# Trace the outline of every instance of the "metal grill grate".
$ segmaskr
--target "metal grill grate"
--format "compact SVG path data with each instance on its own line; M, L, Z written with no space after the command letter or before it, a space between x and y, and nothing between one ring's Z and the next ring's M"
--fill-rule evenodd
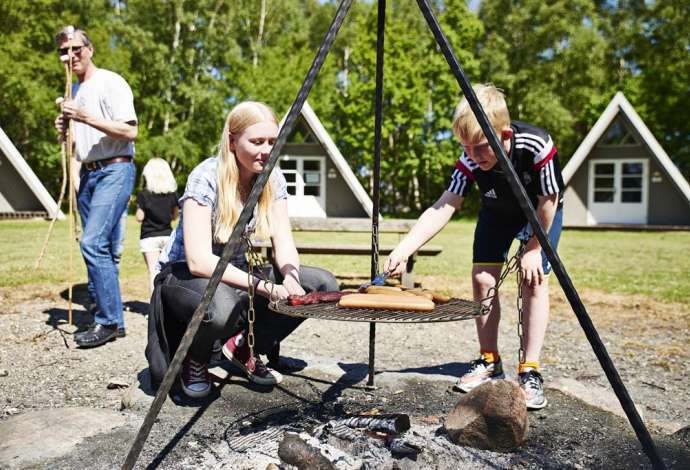
M271 303L270 308L275 312L294 317L330 320L389 323L422 323L458 321L477 317L489 312L488 309L484 309L480 303L454 298L444 304L438 304L432 312L404 311L358 308L339 308L336 303L324 303L309 305L292 306L288 305L286 300Z

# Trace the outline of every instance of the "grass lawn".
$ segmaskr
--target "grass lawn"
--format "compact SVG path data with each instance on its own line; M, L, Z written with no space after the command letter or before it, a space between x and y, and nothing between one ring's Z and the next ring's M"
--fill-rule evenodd
M626 232L565 230L562 236L559 254L576 288L591 288L609 293L638 294L657 301L690 303L690 256L686 253L690 243L690 232ZM69 247L67 221L57 223L44 260L37 270L34 266L48 228L48 222L40 220L0 220L0 288L16 287L67 282L69 269ZM420 258L415 268L416 272L437 287L452 291L459 278L466 289L471 265L471 252L474 221L459 220L452 222L430 243L444 247L440 256ZM121 267L121 279L126 282L146 283L146 269L138 248L139 226L131 215L128 222L125 250ZM304 255L301 260L305 264L321 266L339 275L368 277L370 262L367 256L334 256ZM370 243L370 234L296 232L295 236L298 240L340 243ZM80 283L86 280L85 268L76 242L73 247L74 261L74 283ZM397 235L383 234L381 244L396 244ZM472 293L465 293L463 297L470 298Z

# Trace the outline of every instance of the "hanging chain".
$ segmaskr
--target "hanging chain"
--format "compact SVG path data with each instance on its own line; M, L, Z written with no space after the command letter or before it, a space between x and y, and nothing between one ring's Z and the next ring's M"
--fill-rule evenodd
M247 340L250 352L250 357L254 358L254 346L255 342L254 331L255 314L254 301L255 294L254 275L254 267L255 259L251 255L253 248L248 236L243 236L243 240L247 247L247 252L249 255L247 256L248 264L248 313L248 325Z
M523 304L522 291L523 275L520 266L520 261L525 251L527 242L521 240L518 248L516 252L505 264L496 285L489 289L486 297L481 300L481 316L489 313L493 308L495 303L498 299L498 290L508 276L513 272L517 272L517 303L518 319L517 330L520 344L519 349L519 360L521 364L524 359L523 313Z
M379 235L378 224L372 224L372 238L373 252L374 250L373 257L374 255L373 264L373 271L371 275L371 280L372 282L379 272Z
M518 266L516 277L517 287L517 291L516 304L518 315L517 331L519 340L519 350L518 354L519 364L523 363L525 359L525 353L523 315L523 301L522 290L524 277L523 272ZM518 251L521 257L524 252L526 245L526 241L521 241L520 247Z
M481 315L489 313L490 309L494 307L494 302L498 300L498 290L508 276L515 271L519 272L520 260L525 251L526 243L521 241L517 251L512 257L505 262L504 266L496 285L490 288L489 289L485 298L481 299L482 309Z
M257 287L259 282L263 280L268 289L270 285L269 302L275 303L273 292L274 294L275 283L269 280L259 269L255 270L257 266L261 267L264 263L263 258L256 252L250 238L251 232L243 234L242 239L247 249L246 252L248 264L248 298L249 302L248 309L248 325L247 340L250 350L251 358L254 354L255 335L254 337L255 310L254 301ZM257 280L255 285L255 279Z

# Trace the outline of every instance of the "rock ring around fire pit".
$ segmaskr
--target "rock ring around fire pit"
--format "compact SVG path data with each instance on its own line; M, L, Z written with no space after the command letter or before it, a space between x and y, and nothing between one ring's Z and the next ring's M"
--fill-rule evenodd
M428 312L387 310L368 308L341 308L335 303L322 303L307 305L288 305L286 299L270 303L269 308L278 313L294 317L330 320L365 322L396 323L421 323L446 322L471 319L488 313L488 309L484 309L480 303L461 299L452 298L446 303L436 305L433 311Z

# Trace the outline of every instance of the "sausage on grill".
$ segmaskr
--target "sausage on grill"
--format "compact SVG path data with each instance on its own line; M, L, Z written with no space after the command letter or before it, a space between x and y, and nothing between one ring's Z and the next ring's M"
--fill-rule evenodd
M344 295L350 294L349 292L333 291L321 292L315 291L304 295L292 295L288 296L287 303L292 306L299 305L306 305L322 303L335 302L339 301Z

